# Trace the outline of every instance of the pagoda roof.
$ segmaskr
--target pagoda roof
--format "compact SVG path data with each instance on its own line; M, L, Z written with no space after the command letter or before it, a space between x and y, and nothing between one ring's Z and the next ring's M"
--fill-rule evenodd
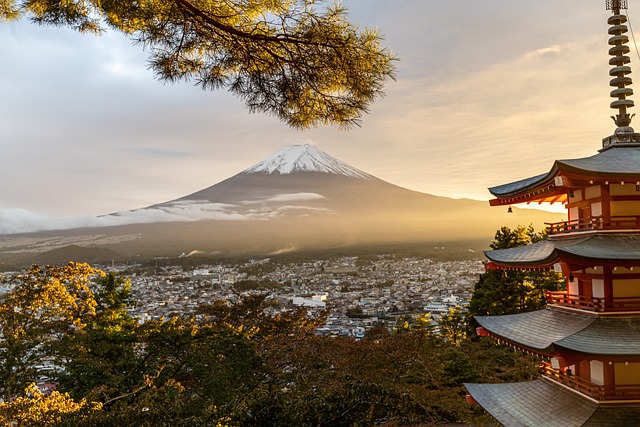
M585 353L604 355L640 355L640 318L634 317L598 317L596 320L580 331L555 342L556 349L576 350Z
M594 427L625 427L629 425L630 420L640 420L640 406L617 406L605 407L554 385L551 381L541 379L529 382L498 384L464 384L471 395L487 412L503 425L513 427L558 427L571 426Z
M592 156L584 158L561 160L556 160L550 171L536 176L489 188L490 193L499 198L514 197L543 186L552 184L555 176L565 173L590 178L623 178L640 180L640 144L617 144L604 149Z
M529 350L542 354L550 355L556 352L573 352L606 356L640 356L640 317L599 317L591 315L563 311L551 308L547 308L532 312L500 316L475 316L476 321L485 329L493 335Z
M526 268L548 266L556 262L569 259L583 261L604 262L625 261L630 262L640 260L640 235L614 234L593 234L588 236L570 237L543 240L529 245L498 250L485 251L485 255L493 264L501 267Z

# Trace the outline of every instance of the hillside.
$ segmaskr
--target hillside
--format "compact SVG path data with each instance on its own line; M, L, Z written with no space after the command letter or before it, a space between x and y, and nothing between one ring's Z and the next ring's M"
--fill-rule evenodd
M541 211L514 208L511 214L501 208L491 208L487 202L465 199L453 199L412 191L384 181L335 159L312 145L286 147L263 161L219 183L177 199L132 211L124 211L96 218L96 227L48 231L0 236L0 260L37 258L37 254L72 245L110 250L127 259L142 259L154 257L175 257L193 252L231 255L244 254L271 255L299 251L349 247L358 245L474 241L490 242L496 230L502 226L532 225L540 230L545 223L563 220L562 215Z

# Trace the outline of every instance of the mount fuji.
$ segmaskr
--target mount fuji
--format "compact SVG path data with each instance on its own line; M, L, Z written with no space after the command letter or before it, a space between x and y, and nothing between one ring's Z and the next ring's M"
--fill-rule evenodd
M533 223L538 229L544 220L561 220L559 215L540 211L515 209L515 215L503 215L486 202L435 196L406 189L387 182L334 158L312 144L286 146L266 159L219 183L180 198L135 210L119 212L95 218L89 227L0 236L0 261L8 253L34 254L73 245L112 251L126 257L177 256L184 253L251 254L271 254L301 250L376 243L425 242L485 239L488 243L498 227Z
M299 172L316 172L339 175L343 175L349 177L367 179L375 179L373 176L357 169L327 154L315 146L308 144L283 147L265 160L243 171L243 173L249 174L260 173L284 175Z

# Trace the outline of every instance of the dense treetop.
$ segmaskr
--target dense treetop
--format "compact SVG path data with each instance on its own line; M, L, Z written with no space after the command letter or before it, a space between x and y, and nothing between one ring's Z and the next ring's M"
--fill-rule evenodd
M380 45L381 37L375 30L361 30L347 19L345 8L337 4L327 5L315 0L106 0L0 0L0 21L10 21L26 17L39 24L69 27L84 33L100 33L110 28L123 33L150 51L150 67L162 81L192 80L204 89L225 88L244 100L250 111L272 114L294 128L304 128L329 123L346 129L356 123L376 97L381 95L386 80L394 75L394 55Z
M0 297L0 387L0 425L42 426L157 426L280 427L409 425L464 421L478 426L487 421L478 407L466 404L463 382L523 381L537 375L532 357L497 346L489 338L465 337L462 312L455 308L440 324L441 334L432 330L429 316L407 317L392 331L381 325L370 330L363 340L315 335L315 328L325 322L325 316L308 317L305 309L286 311L272 315L265 311L265 295L248 296L233 305L222 300L199 308L198 315L140 321L129 316L126 307L131 303L129 284L124 278L96 270L85 264L70 264L64 267L35 267L0 281L11 289ZM43 376L57 383L56 391L46 396L32 383Z

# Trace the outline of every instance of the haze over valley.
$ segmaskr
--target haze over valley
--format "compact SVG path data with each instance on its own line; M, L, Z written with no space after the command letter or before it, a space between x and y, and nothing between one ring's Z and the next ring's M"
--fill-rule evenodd
M467 199L454 199L417 192L391 184L341 161L310 144L284 147L262 161L221 182L177 199L152 205L141 209L113 213L80 221L44 225L60 229L14 234L9 222L3 222L3 234L0 240L0 257L5 260L29 260L41 253L71 246L109 251L99 252L98 259L119 258L177 257L192 254L216 255L223 254L277 254L297 251L374 244L468 241L490 241L495 231L502 226L533 225L539 230L545 221L561 221L561 215L543 211L516 209L509 215L505 209L491 208L487 202Z

